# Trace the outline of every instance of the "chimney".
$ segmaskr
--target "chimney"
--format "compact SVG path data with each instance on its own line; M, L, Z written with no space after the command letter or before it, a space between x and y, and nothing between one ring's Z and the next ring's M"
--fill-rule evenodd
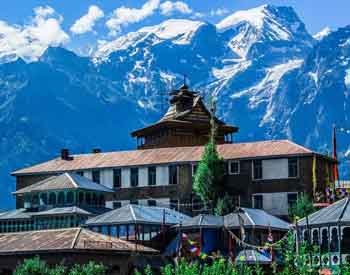
M93 150L92 148L92 153L95 154L101 153L103 151L99 148L94 148Z
M70 156L69 149L61 149L61 159L63 160L65 160L69 161L74 159L72 158L74 157Z

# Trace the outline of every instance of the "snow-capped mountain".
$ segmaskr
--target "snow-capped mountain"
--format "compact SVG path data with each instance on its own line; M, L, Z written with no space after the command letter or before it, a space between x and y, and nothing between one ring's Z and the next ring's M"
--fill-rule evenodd
M63 48L48 48L37 62L27 63L20 59L0 65L0 184L4 191L0 195L0 207L10 204L9 193L14 190L14 180L10 178L9 171L57 156L61 148L66 147L75 152L89 152L94 147L99 147L106 151L134 147L134 142L129 135L130 131L156 120L166 110L169 90L182 84L183 75L186 74L191 88L201 91L204 97L214 93L218 99L218 115L227 122L241 127L236 139L245 141L272 138L289 138L323 152L330 149L332 123L342 124L347 128L349 108L350 74L349 58L350 28L335 30L321 39L312 37L292 8L265 5L254 9L234 13L215 25L206 22L175 19L165 21L159 25L146 27L108 42L102 42L91 58L81 57ZM345 136L340 136L340 148L343 153L348 149Z

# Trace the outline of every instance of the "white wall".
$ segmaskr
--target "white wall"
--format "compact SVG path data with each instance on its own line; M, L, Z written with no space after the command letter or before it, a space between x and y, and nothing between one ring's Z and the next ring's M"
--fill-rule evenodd
M130 169L128 168L122 168L121 175L122 173L122 183L121 181L122 188L126 188L130 187Z
M103 169L102 171L101 169L100 175L101 179L100 183L105 186L109 188L113 189L113 170L111 169Z
M263 209L269 213L273 215L288 215L288 192L279 192L275 193L261 193L257 194L263 196Z
M148 186L148 168L146 167L141 167L143 168L139 168L139 172L138 179L139 186Z
M263 179L283 179L288 178L288 159L271 159L269 160L262 160L263 174Z
M169 170L168 166L157 166L156 169L156 185L168 185L169 183Z

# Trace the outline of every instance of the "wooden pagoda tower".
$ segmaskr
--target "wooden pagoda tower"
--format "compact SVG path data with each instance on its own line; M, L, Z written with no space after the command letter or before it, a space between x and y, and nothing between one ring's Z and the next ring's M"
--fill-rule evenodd
M206 107L200 95L196 92L190 90L185 83L179 90L173 90L170 94L170 105L168 110L162 118L158 122L146 127L135 131L130 134L137 139L137 145L138 149L147 149L169 147L177 147L188 146L205 145L209 140L211 129L211 115L209 111ZM230 126L215 117L216 127L216 144L232 143L233 139L233 134L239 131L237 127Z

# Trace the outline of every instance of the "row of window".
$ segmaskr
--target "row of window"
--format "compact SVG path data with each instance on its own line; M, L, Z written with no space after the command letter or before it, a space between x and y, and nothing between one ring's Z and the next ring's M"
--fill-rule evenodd
M122 168L114 168L113 171L113 188L121 188L122 184ZM169 165L169 177L168 182L171 186L178 183L178 167L175 165ZM157 171L156 166L151 166L147 168L148 170L148 185L151 186L157 185ZM135 187L139 186L139 168L135 167L130 169L130 186ZM92 170L92 180L96 183L100 184L101 178L100 170ZM78 174L84 177L84 172L80 171Z
M298 158L288 158L288 177L293 178L298 176ZM228 174L235 175L240 174L240 161L230 161L226 163L225 168L225 173ZM263 179L263 164L262 160L253 160L253 179L257 180L259 179ZM157 185L157 171L156 166L151 166L147 168L148 170L148 185L151 186ZM122 183L122 168L113 169L113 188L120 188ZM135 187L139 186L139 168L135 167L130 169L130 186ZM169 165L169 184L178 184L178 167L175 165ZM100 170L92 170L92 181L99 183L101 182L101 177ZM192 172L194 176L198 165L192 165ZM81 171L77 173L83 176L85 172Z
M179 202L177 199L170 199L169 203L160 202L156 202L158 201L154 199L148 199L146 205L149 206L155 206L164 207L168 207L171 209L173 209L178 210L178 206ZM116 202L113 202L113 208L116 209L121 208L122 206L122 202L118 201L114 201ZM130 204L131 204L137 205L141 203L137 200L130 200Z

